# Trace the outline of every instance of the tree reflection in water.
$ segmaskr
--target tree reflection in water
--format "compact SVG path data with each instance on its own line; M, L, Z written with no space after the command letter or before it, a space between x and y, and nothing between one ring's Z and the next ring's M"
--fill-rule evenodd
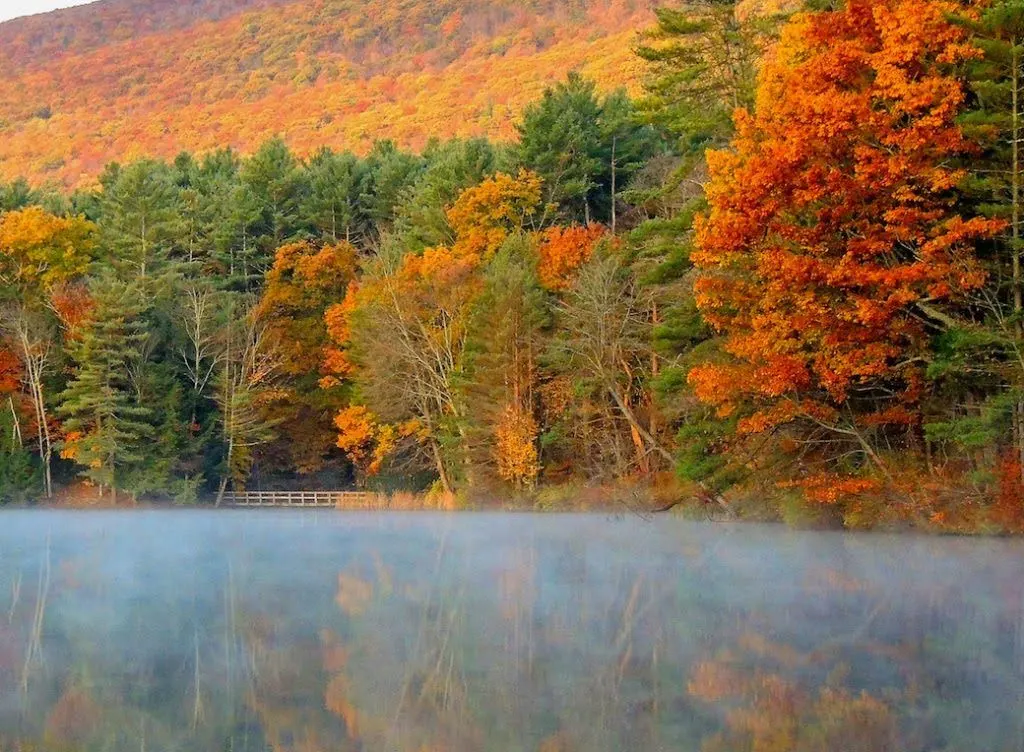
M0 750L271 750L286 752L519 750L537 752L613 750L798 751L1024 749L1024 547L1011 541L855 536L589 516L308 515L256 513L6 514L0 533Z

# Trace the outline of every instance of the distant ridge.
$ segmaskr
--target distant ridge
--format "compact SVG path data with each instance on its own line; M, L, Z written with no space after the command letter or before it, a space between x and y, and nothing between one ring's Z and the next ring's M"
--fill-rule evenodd
M521 108L574 67L597 80L603 90L636 83L639 67L630 50L635 31L652 21L650 0L102 0L96 3L0 23L0 176L79 185L91 183L107 161L144 156L170 157L182 150L206 151L226 145L248 152L271 135L282 135L301 153L325 145L362 151L378 138L393 138L406 147L420 147L431 137L483 135L510 138Z

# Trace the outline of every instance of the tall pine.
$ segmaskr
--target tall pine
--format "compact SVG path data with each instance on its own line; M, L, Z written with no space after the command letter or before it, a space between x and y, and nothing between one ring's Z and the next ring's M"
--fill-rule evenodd
M83 327L80 339L72 345L71 354L75 364L72 379L60 398L59 414L65 419L62 455L73 460L82 467L82 475L99 487L101 495L108 488L113 499L126 475L145 464L147 453L145 442L154 429L147 421L150 411L146 406L137 404L130 380L129 364L137 359L148 335L140 317L146 306L139 285L127 284L108 274L95 280L91 289L94 307L89 324Z

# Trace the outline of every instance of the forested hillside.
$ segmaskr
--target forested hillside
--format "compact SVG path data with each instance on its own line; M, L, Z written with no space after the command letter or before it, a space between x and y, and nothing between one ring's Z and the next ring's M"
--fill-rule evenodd
M91 5L0 24L0 176L26 175L37 181L54 180L74 186L90 183L108 160L148 156L171 157L183 150L206 152L226 145L250 153L270 134L280 133L300 155L325 145L365 152L376 139L393 138L404 148L421 149L430 137L481 136L512 138L514 122L526 104L571 69L579 68L607 90L637 82L638 66L630 48L633 34L651 19L649 0L184 0L105 0Z

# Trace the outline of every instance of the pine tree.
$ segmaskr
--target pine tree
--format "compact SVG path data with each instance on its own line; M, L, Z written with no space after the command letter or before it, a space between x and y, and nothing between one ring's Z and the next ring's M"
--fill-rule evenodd
M469 427L467 431L471 462L519 486L533 484L540 469L537 382L543 345L542 327L547 323L545 295L536 278L529 239L520 234L508 239L486 268L482 293L474 306L467 343L468 363L464 389ZM502 435L506 438L501 447L495 439Z
M624 92L614 92L602 100L597 96L595 83L572 71L565 81L546 91L540 101L527 108L519 128L520 139L519 158L524 166L540 175L545 180L545 202L555 207L564 219L588 224L593 221L612 222L617 218L614 201L643 162L657 151L657 142L652 131L637 122L631 101Z
M137 403L133 393L127 364L136 359L148 335L140 317L146 306L140 286L134 284L125 284L109 273L94 280L91 290L94 306L91 319L70 352L75 363L72 380L60 397L59 413L64 419L65 438L61 455L83 466L82 474L101 489L109 489L113 498L126 475L144 465L147 455L144 443L154 430L147 420L151 413L149 408Z
M979 257L988 272L988 282L970 307L948 312L943 332L936 339L935 356L927 373L942 386L944 402L927 427L929 439L959 445L970 456L984 453L987 470L999 464L998 450L1011 448L1020 475L1024 477L1024 346L1024 274L1021 267L1021 254L1024 249L1024 154L1021 150L1024 139L1024 3L1019 0L998 0L977 16L957 20L972 33L972 43L984 53L966 65L970 108L959 120L965 132L981 149L964 163L970 175L961 183L962 201L979 214L1005 222L1005 230L991 242L979 244Z
M649 64L649 74L645 83L646 97L637 104L646 120L680 141L687 152L691 146L720 142L732 132L732 113L739 108L751 109L754 102L756 64L763 41L762 35L769 24L738 18L735 3L712 0L680 8L656 8L657 25L642 34L635 53Z
M13 403L7 402L12 411L0 412L0 506L9 503L25 503L43 491L43 482L40 464L33 457L31 452L22 445L20 428L13 410Z
M309 186L309 194L302 207L306 221L326 240L335 244L342 240L354 244L360 243L366 234L367 224L360 201L360 192L366 182L367 166L351 153L336 154L326 147L313 156L306 169Z
M257 251L251 257L255 268L249 272L262 275L271 265L274 250L286 241L298 237L302 230L300 207L308 192L308 184L298 161L281 138L275 138L268 141L241 166L241 191L235 196L243 227L249 225L259 238L255 243Z
M101 225L102 230L101 241L113 264L126 279L157 281L168 271L172 250L181 230L179 193L167 164L150 160L143 160L124 167L112 164L100 179L103 190L100 199Z
M365 172L360 186L359 203L370 224L367 245L373 246L379 240L382 233L390 231L394 225L402 199L424 169L425 161L422 157L401 151L390 141L377 141L365 160Z
M590 198L597 186L597 175L602 171L601 148L601 107L594 82L584 79L578 72L571 72L566 80L547 90L540 101L527 108L519 127L521 159L524 165L541 175L545 182L545 202L564 208L570 217L590 222L592 208Z

